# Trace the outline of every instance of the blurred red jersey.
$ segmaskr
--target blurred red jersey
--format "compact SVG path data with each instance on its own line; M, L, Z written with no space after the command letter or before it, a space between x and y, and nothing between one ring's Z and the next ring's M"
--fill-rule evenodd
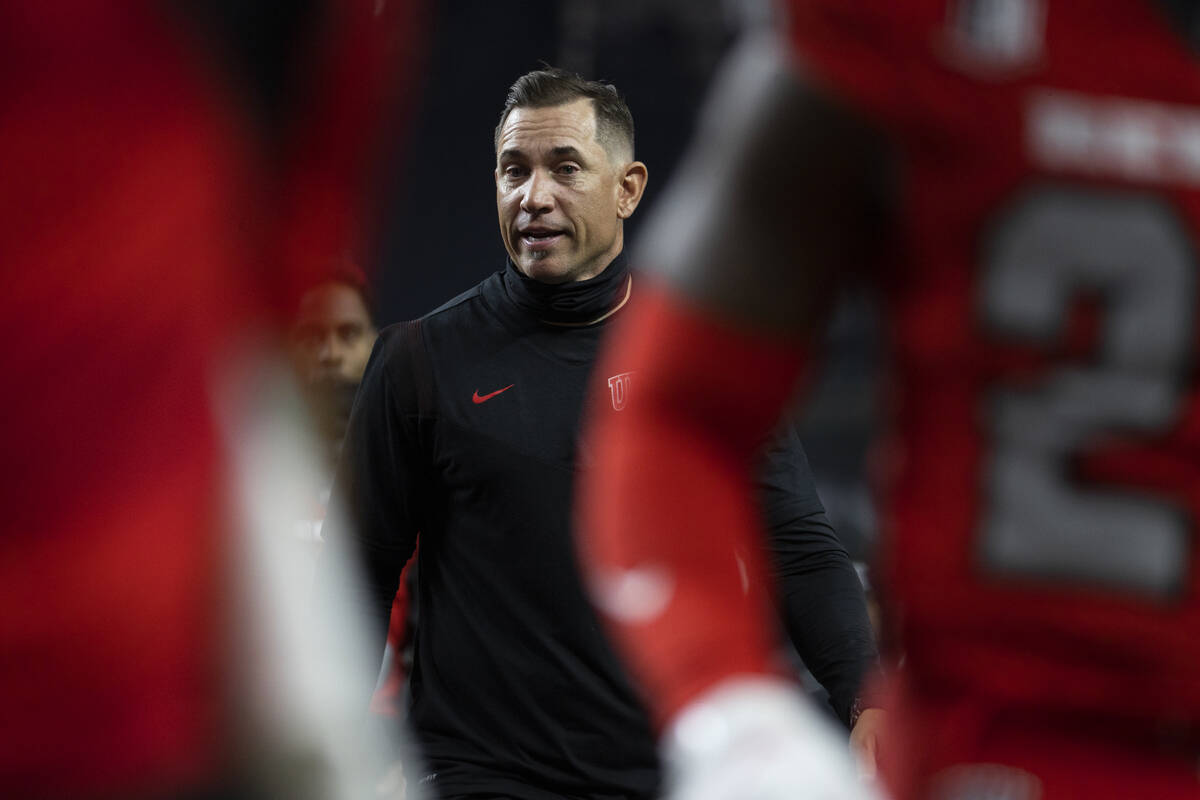
M163 21L132 4L76 3L70 11L40 11L36 4L9 5L3 13L4 110L0 120L0 149L7 167L0 209L0 245L6 278L0 361L8 378L2 426L6 522L0 569L0 683L5 720L0 757L0 786L13 796L83 796L91 792L152 792L211 780L218 760L217 621L221 615L218 446L211 406L211 379L246 294L244 262L230 222L247 176L233 142L231 119L187 63Z
M6 171L0 198L0 257L6 278L0 323L0 366L7 377L0 440L4 461L4 536L0 544L0 795L18 797L151 796L215 786L228 777L228 597L229 477L217 427L215 399L240 341L267 328L306 265L287 266L292 214L277 224L262 210L274 190L246 115L195 37L183 35L169 4L144 1L75 0L66 4L17 3L0 6L0 148ZM321 244L345 245L362 196L353 187L367 152L345 135L319 149L308 140L345 122L317 109L304 121L298 152L280 171L288 178L322 159L339 167L325 170L323 208L343 224ZM382 82L359 74L336 110L345 111L346 95L377 104ZM330 98L349 75L319 64ZM373 19L372 4L359 3L339 16ZM357 36L358 60L379 54ZM354 118L372 131L377 116L363 112Z
M1104 714L1135 719L1200 723L1200 586L1194 542L1200 505L1200 395L1197 390L1197 235L1200 230L1200 58L1156 2L1101 0L1087 4L1033 0L912 0L897 2L792 1L791 36L806 77L886 132L900 164L897 237L902 259L880 271L894 355L894 437L888 450L884 572L916 693L989 697L1005 707Z

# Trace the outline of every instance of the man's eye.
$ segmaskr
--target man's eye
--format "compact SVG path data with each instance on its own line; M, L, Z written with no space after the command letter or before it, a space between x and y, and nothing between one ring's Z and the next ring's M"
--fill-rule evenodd
M576 165L572 164L563 164L558 169L561 174L569 175L573 175L579 172L580 168Z
M525 175L526 171L523 167L517 166L509 166L504 169L504 175L510 179L519 179Z

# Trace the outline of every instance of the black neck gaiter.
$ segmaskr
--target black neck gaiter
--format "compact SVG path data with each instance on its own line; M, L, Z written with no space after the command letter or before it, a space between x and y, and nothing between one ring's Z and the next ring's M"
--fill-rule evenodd
M544 283L530 278L521 273L509 258L504 275L504 283L509 298L522 310L542 321L552 324L573 326L598 321L623 302L627 295L629 274L628 258L622 252L598 275L587 280L560 284Z

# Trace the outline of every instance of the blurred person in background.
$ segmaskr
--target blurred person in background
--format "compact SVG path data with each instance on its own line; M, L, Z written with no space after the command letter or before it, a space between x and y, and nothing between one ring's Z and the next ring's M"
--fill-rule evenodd
M371 311L371 294L364 272L346 257L313 287L303 292L289 331L291 358L308 409L322 460L318 486L314 487L304 518L298 521L295 531L299 546L307 551L304 574L309 577L315 571L334 470L341 449L352 404L378 333ZM392 718L401 716L405 682L411 659L412 630L415 624L415 606L411 601L415 575L410 562L402 574L392 608L380 685L371 701L371 711Z
M896 684L883 766L897 798L1183 798L1200 796L1200 591L1195 534L1200 497L1196 371L1197 235L1200 230L1200 83L1196 82L1200 4L1111 0L1086 5L1039 0L936 0L899 3L792 0L787 40L750 41L718 80L701 134L639 257L660 274L604 359L611 369L635 364L643 377L625 412L595 414L590 439L598 459L583 490L584 548L599 597L657 712L670 721L661 743L675 771L674 796L716 798L837 797L845 788L813 793L813 775L789 761L810 749L811 713L770 669L771 633L761 609L745 604L718 557L729 541L756 542L750 475L752 447L776 421L810 359L811 342L837 285L862 276L884 290L894 363L882 578L889 626L907 660ZM649 575L670 588L650 614L634 590Z
M296 659L279 658L280 621L250 597L267 589L260 522L288 508L263 493L249 467L266 431L259 423L282 412L270 387L282 361L283 314L307 280L305 258L349 247L366 225L367 168L408 67L410 4L208 4L72 0L62 4L11 3L0 6L0 148L7 166L0 198L0 259L7 266L0 365L22 385L5 400L0 446L14 469L4 480L5 534L0 543L0 794L9 797L347 797L316 741L331 705L295 694ZM314 224L285 201L296 193L321 210ZM253 48L239 47L256 13ZM250 709L249 696L277 705Z
M293 368L306 403L322 458L320 483L313 491L313 505L310 511L314 524L308 538L318 542L333 473L341 448L352 404L377 335L377 329L370 310L366 277L358 267L346 260L303 292L289 328L289 348Z
M339 266L329 277L303 293L290 333L293 362L325 451L331 474L339 452L353 399L377 336L377 329L371 313L366 278L363 272L350 261Z
M357 524L346 530L328 528L326 549L353 551L370 577L363 607L345 611L370 617L380 646L397 580L420 531L420 608L410 716L428 765L420 784L441 797L586 798L653 797L660 781L651 723L602 633L577 571L571 529L573 476L591 457L577 446L578 420L587 403L620 409L637 390L637 377L616 369L596 391L587 391L600 336L638 295L624 248L623 225L638 207L648 176L645 165L635 160L632 115L613 87L548 68L525 74L512 87L495 133L497 212L508 261L504 269L418 321L385 328L367 369L350 423L331 505ZM820 505L800 443L790 428L767 452L760 487L783 585L784 620L799 652L828 689L840 718L872 747L881 711L860 707L858 691L876 655L860 584ZM726 547L725 567L736 576L740 554ZM638 471L656 471L656 459L648 456ZM720 645L702 658L719 659Z

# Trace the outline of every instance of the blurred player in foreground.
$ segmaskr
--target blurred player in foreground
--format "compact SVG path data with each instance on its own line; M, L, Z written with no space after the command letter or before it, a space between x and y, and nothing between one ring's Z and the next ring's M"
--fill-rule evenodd
M301 252L316 257L352 242L363 215L363 174L391 81L385 74L408 22L405 4L310 4L294 16L267 4L72 0L61 4L5 3L0 9L0 147L6 166L0 197L0 259L5 271L0 367L10 380L0 421L0 450L6 458L0 555L0 796L30 798L361 797L375 788L369 770L349 778L355 755L326 747L347 723L338 713L338 673L304 656L296 614L284 615L286 571L269 536L287 533L287 486L307 455L285 421L295 401L282 386L282 312L307 278ZM251 51L262 73L235 62L237 21L261 15ZM259 101L279 95L295 100L287 115Z
M810 726L787 685L769 673L767 616L739 602L738 585L719 581L718 541L754 539L747 459L787 403L836 286L858 274L882 289L894 363L883 575L893 630L908 662L893 690L891 748L880 755L889 784L899 798L1192 798L1200 796L1200 617L1194 536L1200 497L1200 409L1196 389L1196 234L1200 227L1200 92L1196 4L1113 0L1087 4L1010 0L871 2L794 0L787 43L759 42L743 49L716 88L706 125L640 259L663 269L657 297L628 320L611 357L641 362L626 410L597 417L590 437L600 457L585 486L585 552L603 608L622 610L612 618L654 704L669 721L663 740L681 797L823 797L810 774L788 762L789 740Z

